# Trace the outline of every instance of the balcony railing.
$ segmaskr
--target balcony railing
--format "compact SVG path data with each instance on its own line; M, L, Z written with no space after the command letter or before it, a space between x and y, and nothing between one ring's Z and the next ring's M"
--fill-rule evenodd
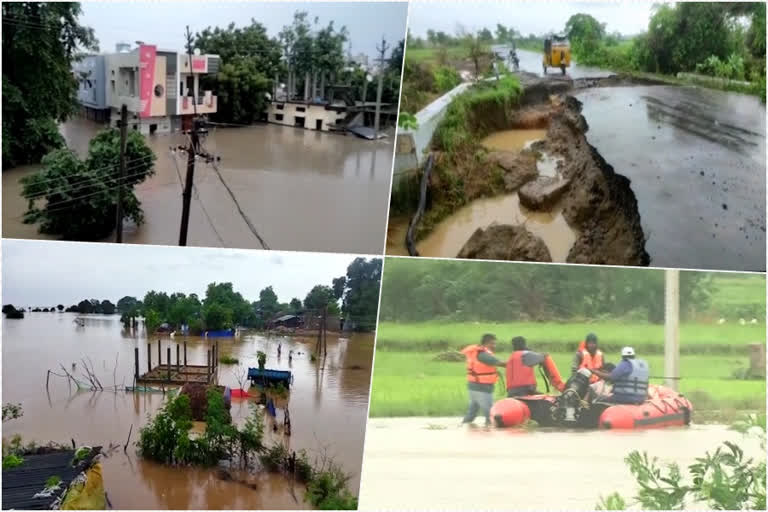
M198 114L204 114L215 113L217 110L217 97L210 91L205 91L203 95L196 98L191 96L183 96L181 99L181 108L180 114L185 115L194 114L196 110Z

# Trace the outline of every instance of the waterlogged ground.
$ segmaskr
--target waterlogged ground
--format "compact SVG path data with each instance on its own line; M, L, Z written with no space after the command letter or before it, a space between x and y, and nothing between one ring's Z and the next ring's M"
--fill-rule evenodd
M269 124L242 128L213 128L203 145L208 151L221 157L218 167L246 213L270 249L360 253L373 254L382 252L392 165L393 137L376 141ZM186 155L170 153L169 148L188 144L182 134L148 136L146 140L157 156L154 175L136 187L136 194L142 204L146 223L139 227L125 225L124 240L129 243L176 245L178 241L182 199L181 177L186 175ZM192 200L188 245L263 248L251 232L210 165L198 160L194 180L197 190ZM37 170L39 166L27 166L3 171L3 238L56 238L39 234L36 226L23 224L21 218L26 208L26 201L22 198L19 179ZM81 154L86 154L88 141L102 127L89 121L75 118L60 127L69 147Z
M629 502L638 489L623 459L632 450L644 451L665 461L676 461L682 469L707 451L713 451L726 440L737 442L750 457L765 458L758 441L716 425L696 425L686 428L640 431L588 431L584 432L503 430L472 431L459 427L460 418L415 418L371 419L368 423L363 484L360 497L360 510L467 510L478 506L490 510L593 510L601 495L619 492ZM704 506L687 503L688 510L707 510Z
M24 416L3 425L4 439L19 433L25 441L69 443L72 438L79 444L108 446L112 443L121 446L104 460L105 487L112 505L118 509L292 509L309 507L303 501L303 489L280 476L263 474L251 479L256 488L218 478L214 469L176 469L145 461L138 457L134 445L122 453L130 429L133 425L132 442L138 439L138 430L164 402L163 394L141 393L71 391L64 379L51 377L48 393L45 384L48 368L61 373L60 364L71 370L72 363L76 363L79 376L82 357L89 357L103 385L132 384L134 346L139 348L140 372L146 371L147 341L142 330L134 334L124 332L117 316L88 315L84 327L75 326L73 313L28 313L23 320L2 321L3 402L21 402ZM348 339L328 338L328 355L324 366L309 361L315 340L250 335L237 342L220 340L220 353L239 357L240 365L219 367L219 383L237 388L239 379L247 366L256 366L256 352L263 349L268 355L267 368L292 369L295 382L289 400L293 436L286 438L272 434L270 419L266 429L271 441L285 441L291 450L307 449L312 457L326 455L335 459L351 477L348 488L356 493L359 486L373 347L373 335L355 335ZM190 338L187 349L189 364L205 364L209 342ZM235 421L242 424L250 412L249 401L233 399L232 414ZM175 360L175 343L183 340L165 338L162 345L163 359L170 343ZM152 339L153 363L157 361L156 337ZM282 343L282 358L277 359L277 344ZM295 351L292 363L288 362L288 350Z

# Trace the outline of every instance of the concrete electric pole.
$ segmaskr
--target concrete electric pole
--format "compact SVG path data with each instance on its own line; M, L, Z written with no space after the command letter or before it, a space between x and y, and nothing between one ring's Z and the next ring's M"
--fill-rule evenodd
M669 269L665 271L665 353L665 382L666 386L677 391L679 380L679 357L680 353L679 340L679 270L675 269Z

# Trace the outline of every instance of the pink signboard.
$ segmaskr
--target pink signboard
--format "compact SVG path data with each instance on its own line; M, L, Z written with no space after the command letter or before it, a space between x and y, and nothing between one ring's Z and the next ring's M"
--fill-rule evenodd
M193 57L192 62L192 67L193 71L198 71L205 72L207 68L207 57Z
M154 79L156 55L156 46L152 45L141 45L139 48L139 77L141 110L140 115L141 118L151 117L152 98L154 87Z

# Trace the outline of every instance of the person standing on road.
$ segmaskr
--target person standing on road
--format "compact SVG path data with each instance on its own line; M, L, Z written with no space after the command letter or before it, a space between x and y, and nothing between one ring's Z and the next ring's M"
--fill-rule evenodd
M536 389L537 385L536 377L534 371L534 367L545 363L548 354L535 352L528 350L526 341L524 337L519 336L512 339L513 351L506 365L507 397L515 397L540 394Z
M647 398L649 381L649 366L645 360L636 358L634 349L628 346L621 349L622 361L610 372L595 369L591 371L599 377L613 383L612 395L597 398L598 400L610 403L623 404L636 404L644 402Z
M471 425L480 411L485 416L485 427L491 427L490 412L493 402L493 395L495 384L498 378L497 367L502 367L506 365L492 354L496 346L496 337L492 334L484 334L479 345L469 345L461 351L467 359L467 378L470 401L468 410L462 423Z

